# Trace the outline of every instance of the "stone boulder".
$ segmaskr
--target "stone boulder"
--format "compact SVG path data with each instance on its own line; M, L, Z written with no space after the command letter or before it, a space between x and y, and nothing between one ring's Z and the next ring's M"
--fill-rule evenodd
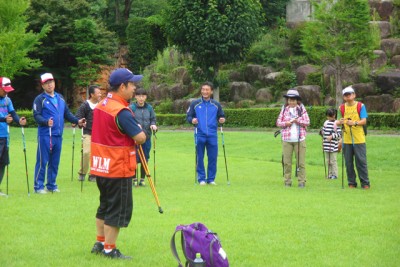
M268 103L273 101L273 96L270 91L269 89L265 88L260 88L256 93L256 102L259 103Z
M253 99L255 95L255 93L254 89L250 83L244 82L233 82L228 85L230 89L230 99L234 101L235 102L237 102L244 99Z
M301 86L293 87L298 91L302 99L302 103L307 106L311 105L313 106L317 106L321 105L321 90L319 86L315 85L305 85Z
M373 61L371 66L373 70L374 70L378 69L387 64L387 57L386 53L382 50L374 50L373 53L377 56Z
M188 95L189 91L189 86L185 85L184 85L181 83L176 83L178 84L174 84L169 90L170 92L170 96L172 100L175 100L180 99Z
M181 83L184 85L188 85L192 82L191 77L188 71L185 67L179 67L173 70L173 76L176 82L177 83Z
M246 66L246 68L244 74L245 81L248 82L252 83L257 80L262 81L264 77L265 76L272 72L272 69L269 67L265 67L261 65L250 64Z
M388 39L385 39L381 40L381 48L387 55L391 57L396 55L400 55L400 39L396 38L392 38Z
M360 70L356 67L351 67L342 73L342 82L345 84L351 84L358 83L360 79ZM332 80L334 83L335 79L335 71L333 67L329 66L323 69L324 77L324 83L328 85L329 84L330 84Z
M395 100L394 98L393 105L393 112L397 113L400 112L400 98L396 98Z
M385 21L389 21L394 9L393 1L391 0L369 0L370 10L371 15L373 15L374 11L378 13L380 18Z
M363 102L366 106L368 112L388 112L386 113L392 112L393 108L393 104L394 100L392 95L386 94L382 94L384 95L376 96L368 96L364 98Z
M396 55L392 57L390 61L390 63L398 68L400 68L400 55Z
M371 21L368 23L372 24L377 25L380 31L380 35L381 39L383 39L388 38L391 34L391 29L390 22L386 21Z
M173 100L172 109L174 114L182 114L186 113L187 109L189 108L190 104L193 99L178 99L174 101Z
M385 94L390 93L388 94L393 94L394 90L399 87L400 83L400 70L393 70L391 71L390 71L378 74L376 78L376 85L380 90L381 92Z
M357 98L359 98L363 99L367 96L375 95L377 93L374 87L374 84L372 83L359 83L357 84L353 84L352 87L354 88Z
M330 106L334 107L336 106L336 102L335 98L332 97L328 95L328 96L325 97L324 101L324 105L326 106Z
M304 82L309 74L313 73L318 72L318 69L312 65L310 64L306 64L308 65L304 65L297 68L296 70L297 84L300 85L304 85Z
M229 73L228 78L230 82L238 81L242 81L244 80L244 76L243 73L242 73L238 71L233 71Z
M284 73L282 72L272 72L264 76L262 80L263 82L263 84L268 85L274 85L277 78L278 77Z
M149 97L157 101L159 100L163 100L169 98L169 89L167 84L163 83L161 84L154 84L150 86L149 95Z

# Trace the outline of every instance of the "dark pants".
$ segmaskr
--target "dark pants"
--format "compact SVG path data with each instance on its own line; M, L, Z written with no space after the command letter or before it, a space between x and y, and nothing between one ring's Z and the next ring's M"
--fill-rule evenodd
M7 144L7 138L5 137L1 138L0 139L0 184L2 182L5 170L6 165L10 164L9 163L9 154Z
M361 186L370 185L368 174L367 164L366 145L365 143L361 144L343 144L343 150L346 167L346 171L348 180L348 185L352 185L357 186L356 175L354 167L354 160L361 185Z

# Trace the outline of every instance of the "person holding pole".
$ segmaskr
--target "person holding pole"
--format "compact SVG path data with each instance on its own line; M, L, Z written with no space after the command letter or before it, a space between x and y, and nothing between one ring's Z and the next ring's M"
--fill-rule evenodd
M72 114L69 110L63 96L55 91L55 81L52 73L45 73L41 75L41 84L44 91L35 98L33 105L33 112L34 118L38 125L38 140L37 155L35 168L34 185L35 193L42 194L49 192L60 192L57 185L56 180L60 159L62 144L62 137L64 126L64 119L74 124L78 124L82 128L85 124L85 118L79 119ZM44 185L47 168L47 184Z
M6 166L10 163L9 159L9 155L8 144L9 134L7 129L9 124L10 124L14 121L22 126L26 125L26 121L25 117L19 117L15 111L11 99L6 95L10 92L14 91L14 89L11 85L10 79L6 77L0 77L0 187L4 176ZM0 190L0 195L5 195Z
M97 232L96 241L91 251L95 254L101 254L112 259L130 259L131 257L123 255L115 245L121 228L129 225L131 219L133 207L132 190L132 179L135 174L136 166L136 144L143 144L146 140L146 135L136 120L132 111L128 106L135 93L136 83L142 80L143 75L135 75L129 70L125 68L118 68L112 72L109 78L110 90L106 98L101 101L95 108L93 112L93 118L91 148L91 175L95 176L100 195L100 203L96 215L96 228Z
M336 124L344 126L343 141L343 149L349 188L357 188L356 174L354 168L354 160L356 166L362 189L370 189L370 181L368 175L366 141L365 133L363 128L367 123L368 114L365 105L355 100L356 95L353 87L348 85L342 92L345 103L339 106L339 115L341 118Z
M294 152L297 161L296 168L296 172L298 175L298 188L305 188L306 178L305 165L306 143L305 141L306 137L306 128L310 123L309 117L304 105L301 104L301 98L297 90L289 89L284 97L286 100L286 105L282 108L275 125L281 128L283 158L284 172L284 185L291 188L292 182L291 176L292 174L292 156Z
M201 85L201 95L202 97L196 100L192 101L188 109L186 118L188 122L194 125L196 129L195 133L196 143L196 162L197 180L200 185L216 185L215 181L217 169L218 143L218 123L222 124L225 123L225 115L220 103L211 98L213 93L214 87L211 82L206 82ZM205 172L204 161L205 148L207 150L208 162L208 166L207 173Z
M83 133L82 137L83 145L83 156L81 160L82 161L80 165L81 167L78 173L79 174L78 181L84 181L89 168L90 152L91 140L93 117L93 111L95 107L101 99L102 96L101 91L98 85L91 85L88 89L88 94L89 96L87 100L81 104L77 111L76 116L78 119L85 118L86 120L86 127L83 128ZM89 174L88 180L92 182L96 181L95 177Z
M336 125L337 110L332 108L328 108L326 112L327 119L324 123L323 127L321 130L321 134L323 138L324 159L328 166L328 170L327 179L337 179L338 175L337 158L338 151L339 153L341 149L341 131L340 127Z
M146 142L141 145L143 150L146 161L148 163L150 157L151 143L151 139L153 132L157 131L156 120L156 115L151 105L146 102L147 98L147 92L142 88L138 88L135 93L136 102L133 103L129 106L134 113L136 119L141 126L143 130L146 135ZM144 183L146 173L143 164L141 164L140 179L139 186L145 186L145 181ZM133 181L133 185L136 186L138 185L138 178L136 172ZM141 159L137 153L137 163L141 163Z

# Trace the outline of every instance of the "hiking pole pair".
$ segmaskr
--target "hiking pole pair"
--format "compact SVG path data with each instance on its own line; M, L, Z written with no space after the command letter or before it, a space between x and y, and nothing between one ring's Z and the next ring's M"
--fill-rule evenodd
M145 171L150 186L159 210L159 213L163 214L163 211L160 205L160 204L156 190L151 177L150 174L145 156L141 145L139 145L138 148L139 148L138 151L142 166Z

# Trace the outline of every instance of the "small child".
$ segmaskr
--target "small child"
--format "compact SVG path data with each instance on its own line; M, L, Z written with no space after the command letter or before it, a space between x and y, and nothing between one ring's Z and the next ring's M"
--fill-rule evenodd
M146 103L147 97L147 92L142 88L138 88L135 93L136 102L132 103L130 106L131 110L135 113L135 118L141 126L146 135L146 142L141 145L147 162L150 159L151 141L152 132L157 131L156 120L156 116L154 110L150 104ZM140 164L141 166L139 186L145 186L145 170L142 164ZM136 186L138 185L138 174L136 171L133 181L133 185ZM137 163L141 163L139 153L137 153Z
M321 130L321 134L323 138L323 149L325 156L325 160L328 164L328 179L337 179L338 175L337 158L338 151L339 153L341 149L341 135L342 133L340 127L337 126L336 123L337 110L331 108L326 111L327 120L324 123L323 127Z

